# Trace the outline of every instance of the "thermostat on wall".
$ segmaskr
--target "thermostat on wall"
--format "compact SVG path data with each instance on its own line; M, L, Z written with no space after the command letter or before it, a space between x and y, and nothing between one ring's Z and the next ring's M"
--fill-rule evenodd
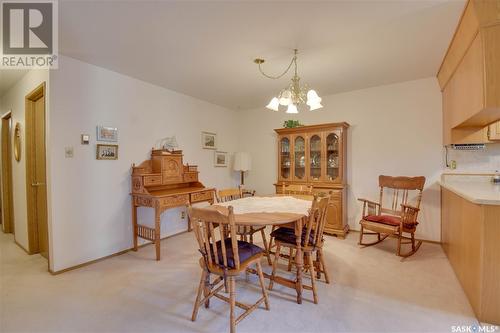
M86 134L82 134L81 137L81 144L84 145L88 145L90 141L90 135Z

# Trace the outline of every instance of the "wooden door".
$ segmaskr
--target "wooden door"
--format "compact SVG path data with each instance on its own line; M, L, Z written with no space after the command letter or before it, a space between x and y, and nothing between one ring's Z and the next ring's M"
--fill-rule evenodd
M2 217L3 231L6 233L14 233L13 204L12 179L12 143L11 139L12 135L12 121L10 113L2 118L1 138L2 140L1 154L2 162L2 178L1 182L2 186Z
M316 132L308 134L308 156L307 160L308 168L308 181L315 182L321 182L324 178L324 170L326 166L324 155L324 143L323 133L319 132Z
M162 184L177 183L182 182L183 178L183 173L182 156L162 156Z
M331 196L331 197L327 211L327 219L325 227L325 231L330 233L334 233L336 231L342 231L344 228L343 213L342 190L333 190Z
M293 148L293 163L292 161L293 168L292 172L294 181L303 181L303 182L307 181L306 164L307 151L306 138L304 134L300 134L292 136Z
M26 97L26 156L27 190L28 222L29 249L30 253L39 253L43 256L48 259L49 248L48 235L47 210L46 169L46 148L45 144L46 136L45 130L46 126L45 121L45 84L42 84Z
M290 136L279 136L278 150L279 154L278 159L278 179L281 181L287 181L291 180L291 172L292 158L291 156L292 148Z

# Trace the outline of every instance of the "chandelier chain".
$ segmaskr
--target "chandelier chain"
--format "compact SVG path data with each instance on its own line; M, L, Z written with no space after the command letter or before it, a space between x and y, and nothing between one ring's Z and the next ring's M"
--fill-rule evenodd
M297 75L297 61L296 63L297 58L297 54L298 50L296 48L294 51L294 56L291 61L287 68L286 67L285 71L278 75L274 76L266 74L261 67L261 63L258 63L259 70L263 76L264 76L271 79L278 79L282 77L289 72L290 69L292 65L295 65L295 75Z

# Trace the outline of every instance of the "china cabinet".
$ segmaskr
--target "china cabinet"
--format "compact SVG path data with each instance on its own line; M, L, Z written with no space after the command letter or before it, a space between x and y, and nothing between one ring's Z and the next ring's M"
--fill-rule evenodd
M289 128L276 129L278 136L278 178L275 184L276 193L281 193L283 184L305 184L313 186L313 192L332 192L325 229L326 233L344 237L348 231L346 212L347 202L347 179L346 175L347 169L346 147L347 143L347 130L350 125L344 122Z

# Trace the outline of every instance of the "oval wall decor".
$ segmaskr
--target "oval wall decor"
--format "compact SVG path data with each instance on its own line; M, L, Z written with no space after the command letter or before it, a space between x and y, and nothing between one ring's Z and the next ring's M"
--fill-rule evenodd
M14 143L13 141L14 149L14 154L15 160L19 162L21 159L21 125L18 121L18 123L16 123L14 134Z

